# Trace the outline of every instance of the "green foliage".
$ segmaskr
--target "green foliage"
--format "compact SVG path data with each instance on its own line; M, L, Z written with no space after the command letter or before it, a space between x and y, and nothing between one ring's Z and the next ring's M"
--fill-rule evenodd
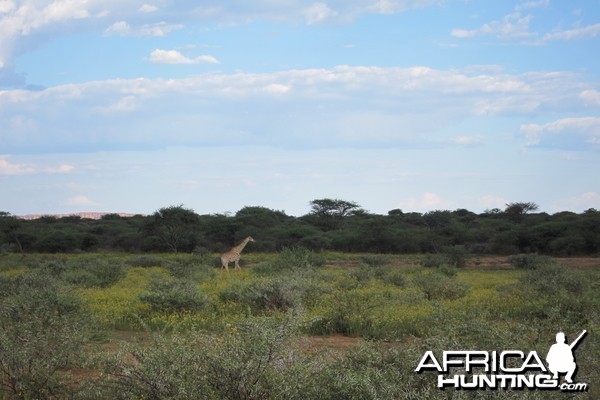
M567 295L574 298L582 296L584 291L589 288L590 283L579 270L571 269L552 260L544 263L537 264L535 269L531 269L522 275L522 282L532 288L541 295L553 298L558 298L563 294Z
M210 263L207 257L201 257L199 262L194 258L186 260L175 260L175 262L168 263L166 266L172 276L179 279L186 279L198 282L213 278L216 274L215 268Z
M516 268L521 269L537 269L545 265L553 263L552 259L549 257L536 254L516 254L508 257L508 262Z
M338 218L342 218L357 212L361 208L358 204L354 202L335 199L329 199L317 199L310 202L311 208L311 213L320 217L327 218L331 217Z
M365 255L360 257L360 261L365 264L371 267L380 267L384 266L389 263L389 259L390 258L385 255L379 254L368 254L370 255Z
M302 247L293 247L291 248L285 248L277 254L274 260L267 264L257 268L257 272L269 274L274 272L289 271L304 271L311 270L325 266L325 257L321 254Z
M200 311L207 305L208 301L207 297L202 294L197 286L193 282L178 280L165 280L154 279L150 283L147 289L140 297L140 301L150 304L153 311L164 312Z
M164 261L158 257L151 255L140 255L128 259L126 262L129 265L133 267L146 267L144 268L152 267L163 266Z
M177 335L167 336L157 335L150 345L126 345L116 357L103 361L103 369L111 378L104 390L111 398L124 399L136 398L155 399L278 399L301 399L309 391L310 379L305 379L311 374L307 361L302 359L287 346L297 329L296 317L287 317L282 320L270 318L248 319L237 325L229 325L227 331L217 336Z
M423 258L420 263L423 267L428 268L437 268L448 264L449 262L448 258L445 256L441 254L434 253L432 254L426 254Z
M207 388L201 378L203 373L198 361L198 352L205 350L198 341L188 336L155 334L149 343L136 344L132 343L124 344L116 355L103 355L97 363L99 367L108 378L100 385L94 384L87 388L87 398L134 399L193 399L202 394L208 399L212 398L207 392Z
M354 349L350 350L347 356L336 362L324 371L321 399L388 399L405 398L405 390L411 390L407 384L407 377L402 373L407 371L411 361L406 355L399 351L374 344L363 344Z
M425 350L462 349L534 349L543 354L559 328L571 335L584 328L590 332L577 351L578 379L584 382L595 382L600 345L597 333L600 295L597 270L568 268L546 257L526 255L523 268L495 270L449 267L446 263L432 269L410 264L420 256L408 257L330 253L318 254L319 262L310 261L310 251L294 249L275 255L251 254L252 265L270 266L262 270L258 266L228 273L213 269L193 254L153 254L151 262L130 262L139 256L117 254L85 255L31 255L7 254L0 256L0 384L10 383L0 389L0 398L234 399L343 399L444 398L449 394L436 388L434 374L414 374L414 367ZM104 344L89 344L92 323L99 327L125 329L114 335L127 336L127 342L116 351L115 338ZM314 345L323 340L309 335L335 335L324 340L357 343L349 346L331 348ZM525 392L529 398L553 398L549 392ZM484 397L501 398L509 392L481 392ZM469 398L475 392L453 392L452 397ZM153 332L129 332L146 327ZM280 262L292 268L275 268ZM90 365L88 352L96 353ZM114 265L120 272L114 276Z
M161 208L154 213L147 221L144 230L151 236L147 239L154 246L161 246L161 248L173 252L183 251L190 252L194 249L197 243L198 217L191 209L186 209L181 205Z
M448 260L448 265L459 268L465 266L467 262L469 256L469 252L464 246L460 245L456 245L454 246L450 246L445 249L445 254Z
M465 267L469 253L464 246L457 245L455 246L447 246L442 253L426 254L421 261L421 265L427 268L454 267Z
M74 393L73 379L63 371L67 368L80 362L80 352L90 336L88 320L82 312L80 302L67 287L63 286L53 277L41 271L35 271L23 275L16 279L11 294L3 298L0 303L0 380L0 397L33 399L42 398L67 398Z
M288 216L283 212L255 206L243 208L233 215L228 214L198 215L182 206L163 207L151 215L125 218L110 214L97 221L75 217L54 218L46 217L34 220L19 220L7 213L0 213L0 252L43 253L110 251L147 252L192 252L198 249L215 253L222 252L244 237L251 236L258 240L248 251L271 252L298 246L313 250L328 250L385 254L390 253L440 253L448 257L451 265L462 266L469 254L501 254L534 253L563 256L600 254L600 210L590 209L582 213L562 212L551 215L536 212L535 203L508 203L505 211L497 209L476 214L464 209L431 211L424 214L391 210L386 216L364 212L356 203L337 199L319 199L311 202L311 211L306 215L299 217Z
M250 319L237 326L233 326L221 340L211 340L211 351L206 352L202 357L202 361L206 366L206 380L208 385L212 390L216 398L225 399L258 399L296 397L302 395L297 386L303 384L293 375L301 371L294 363L293 355L289 353L287 345L296 328L293 318L288 317L281 321L270 319Z
M120 261L97 259L95 260L84 260L77 262L72 266L67 266L64 275L64 279L68 282L74 285L84 287L93 287L104 288L115 284L125 276L125 267Z
M379 278L384 282L398 287L404 287L407 282L405 275L405 273L399 270L390 269L385 272L385 274Z
M376 258L371 260L371 264L363 264L349 272L349 275L360 282L366 282L372 279L377 279L383 282L399 287L405 286L406 282L406 277L404 272L381 264L382 260L375 262Z
M224 301L236 301L252 307L257 310L278 311L285 311L301 305L301 299L305 288L301 283L297 277L277 277L275 278L263 278L244 286L233 286L221 293L220 298Z
M417 274L414 278L414 282L425 294L428 300L452 300L460 298L466 295L469 290L468 286L463 282L452 278L452 277L447 274L436 272L427 271Z

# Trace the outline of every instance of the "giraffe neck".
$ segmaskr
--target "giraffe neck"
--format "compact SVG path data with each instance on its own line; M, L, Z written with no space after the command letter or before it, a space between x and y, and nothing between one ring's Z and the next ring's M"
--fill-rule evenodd
M233 249L234 252L238 253L238 254L242 252L242 251L245 247L249 241L249 239L247 238L241 243L237 246L236 245Z

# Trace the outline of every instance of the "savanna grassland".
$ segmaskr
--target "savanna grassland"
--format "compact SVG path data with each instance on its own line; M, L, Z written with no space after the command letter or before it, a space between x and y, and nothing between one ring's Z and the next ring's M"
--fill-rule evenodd
M598 398L600 381L600 323L600 259L558 259L530 254L491 259L472 257L461 261L435 255L392 255L315 252L299 247L272 253L250 253L243 256L242 270L225 272L215 266L215 254L141 254L117 253L0 255L0 399L299 399L548 398ZM576 351L578 370L575 381L588 383L588 392L573 394L534 390L466 391L436 388L437 374L413 372L425 351L517 349L545 356L558 331L564 331L569 341L585 328L589 332Z

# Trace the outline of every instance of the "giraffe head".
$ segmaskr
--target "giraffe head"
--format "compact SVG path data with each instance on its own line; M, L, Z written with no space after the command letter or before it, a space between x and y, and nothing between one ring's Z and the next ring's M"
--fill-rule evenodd
M255 242L255 240L250 236L249 235L246 239L246 241L251 242Z

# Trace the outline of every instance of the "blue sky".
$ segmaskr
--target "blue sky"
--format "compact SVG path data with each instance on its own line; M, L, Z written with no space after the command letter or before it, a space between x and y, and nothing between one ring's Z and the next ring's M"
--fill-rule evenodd
M409 212L464 208L477 212L518 201L534 201L545 212L600 210L600 25L600 1L372 0L342 1L202 1L0 0L0 210L15 214L93 211L149 213L163 206L183 204L201 214L235 212L245 206L261 205L299 216L308 212L310 200L327 197L355 201L368 210L383 214L397 207Z

